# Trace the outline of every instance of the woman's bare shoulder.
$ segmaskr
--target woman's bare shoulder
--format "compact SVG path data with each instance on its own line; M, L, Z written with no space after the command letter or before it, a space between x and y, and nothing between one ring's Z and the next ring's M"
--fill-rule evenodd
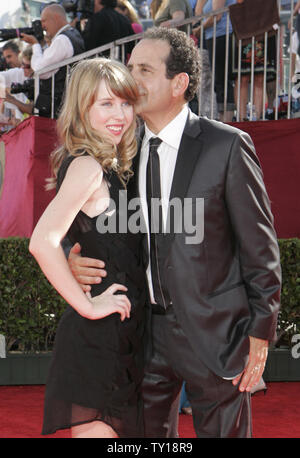
M96 159L89 155L77 156L74 160L73 160L68 168L67 175L66 173L66 178L78 179L92 181L97 178L97 179L102 178L103 174L103 170L101 165Z

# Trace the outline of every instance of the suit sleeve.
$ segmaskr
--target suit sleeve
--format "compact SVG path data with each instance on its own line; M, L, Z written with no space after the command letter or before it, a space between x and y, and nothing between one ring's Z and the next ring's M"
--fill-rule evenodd
M276 339L277 319L280 303L281 274L279 248L273 224L273 216L271 212L270 203L264 184L262 170L251 139L247 133L236 134L232 144L226 177L226 202L232 226L239 248L242 276L246 286L252 320L248 332L252 336L271 341Z

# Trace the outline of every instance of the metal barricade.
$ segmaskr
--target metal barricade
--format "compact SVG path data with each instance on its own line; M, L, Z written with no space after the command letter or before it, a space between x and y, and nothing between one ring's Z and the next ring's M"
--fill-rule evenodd
M210 110L204 114L210 118L220 119L215 109L216 49L216 41L217 15L226 14L225 53L224 90L224 98L223 103L224 113L228 112L228 84L229 76L232 72L229 59L230 51L230 45L235 48L237 55L237 73L234 81L235 105L234 120L242 122L241 115L241 84L243 76L242 71L242 49L243 45L241 41L230 40L230 17L228 7L210 13L179 21L173 26L177 28L186 25L188 34L192 36L194 24L199 24L200 29L198 43L199 52L202 57L205 47L205 36L203 24L209 17L213 17L213 27L212 50L210 58ZM290 0L291 4L290 11L282 11L279 3L279 10L281 22L276 32L276 76L273 84L275 88L274 97L274 120L279 119L282 115L279 109L282 104L278 100L284 96L287 100L285 118L291 118L292 85L291 81L292 63L291 54L292 36L287 25L288 20L292 22L294 1ZM124 38L73 57L34 73L35 101L39 93L39 81L43 74L53 72L52 80L51 117L54 117L54 96L55 84L54 73L62 66L67 66L67 79L72 65L80 60L98 56L109 50L110 57L126 63L125 45L129 43L138 42L143 36L143 32ZM264 66L263 71L262 120L266 120L266 113L268 85L268 71L267 67L268 47L268 35L267 31L264 35ZM249 111L249 120L254 120L255 64L255 53L251 52L251 65L248 97ZM203 79L201 78L197 96L198 108L198 114L203 114ZM252 51L255 45L255 37L251 38Z

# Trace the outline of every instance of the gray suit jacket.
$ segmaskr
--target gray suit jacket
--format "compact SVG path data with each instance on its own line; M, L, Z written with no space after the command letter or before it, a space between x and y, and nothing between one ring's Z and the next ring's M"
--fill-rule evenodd
M277 317L280 303L281 269L277 239L273 226L273 220L260 166L253 144L248 134L222 123L198 117L190 112L181 141L171 190L170 201L175 197L181 199L204 198L204 210L193 203L195 213L202 212L199 219L204 216L204 237L200 243L186 244L188 232L165 234L160 245L161 272L165 289L168 293L178 320L196 354L215 373L223 377L232 377L243 370L249 350L249 335L263 339L274 340L276 336ZM138 183L138 172L134 181Z

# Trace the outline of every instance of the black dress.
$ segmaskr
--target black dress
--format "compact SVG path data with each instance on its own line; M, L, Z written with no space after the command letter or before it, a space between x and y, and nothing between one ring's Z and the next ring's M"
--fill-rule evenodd
M71 306L67 306L58 326L52 360L46 386L43 429L41 434L49 434L61 429L97 420L103 421L111 426L120 437L143 437L143 420L142 403L139 390L143 375L143 345L146 286L145 279L145 269L142 263L142 233L133 234L128 232L119 233L117 220L120 214L119 193L123 188L116 174L105 175L109 188L111 201L115 204L115 212L104 218L106 211L98 217L90 218L80 210L68 233L68 237L73 245L77 240L82 248L81 255L105 260L107 275L100 284L92 286L91 295L95 296L101 293L114 283L124 284L129 289L126 293L131 303L130 318L121 322L119 312L98 320L89 320L78 314ZM62 182L68 167L74 158L69 156L64 161L58 173L58 188ZM113 221L108 218L116 218L110 228L117 228L106 233L99 233L100 226L108 225Z

